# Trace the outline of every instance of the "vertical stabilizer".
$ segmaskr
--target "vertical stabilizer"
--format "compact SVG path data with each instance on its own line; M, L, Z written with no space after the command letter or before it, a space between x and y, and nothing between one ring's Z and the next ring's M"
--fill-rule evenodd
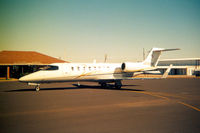
M145 65L149 65L151 67L156 67L158 63L158 61L162 52L162 51L166 51L179 50L178 48L174 49L170 49L158 48L152 48L146 59L144 60L143 64Z

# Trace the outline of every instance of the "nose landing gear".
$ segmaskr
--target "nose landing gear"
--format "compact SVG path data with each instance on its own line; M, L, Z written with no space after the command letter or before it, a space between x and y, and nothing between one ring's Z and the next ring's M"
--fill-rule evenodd
M38 92L40 89L40 85L37 85L35 88L36 91Z
M29 86L35 86L35 90L38 92L40 89L40 84L36 83L28 83Z

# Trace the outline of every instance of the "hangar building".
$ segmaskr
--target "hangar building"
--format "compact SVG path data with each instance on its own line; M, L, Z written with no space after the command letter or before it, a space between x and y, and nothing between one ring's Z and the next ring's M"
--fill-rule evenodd
M160 70L163 74L164 72L171 63L173 65L171 70L169 74L170 75L185 75L189 76L196 75L196 72L198 72L200 68L200 58L183 58L179 59L168 59L160 60L158 63L158 70Z
M7 78L5 79L14 78L18 78L29 73L39 70L40 67L43 67L49 64L54 63L63 63L67 61L62 60L52 57L36 52L32 51L1 51L0 54L0 78Z

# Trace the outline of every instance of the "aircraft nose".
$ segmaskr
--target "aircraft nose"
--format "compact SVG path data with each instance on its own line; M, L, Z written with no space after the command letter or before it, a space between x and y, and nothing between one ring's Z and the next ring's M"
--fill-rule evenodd
M27 75L20 78L19 81L22 82L30 82L36 80L35 74L33 73L28 75Z
M24 76L18 79L20 80L18 81L23 82L28 82L29 80L30 79L26 76Z
M36 73L32 73L28 75L24 76L20 78L19 79L20 82L35 82L43 79L43 73L39 72L34 72Z

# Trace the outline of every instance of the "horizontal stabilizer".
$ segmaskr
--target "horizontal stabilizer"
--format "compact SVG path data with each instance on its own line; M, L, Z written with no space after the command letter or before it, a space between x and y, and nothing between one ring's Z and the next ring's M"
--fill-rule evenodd
M175 48L173 49L166 49L154 50L157 51L169 51L180 50L180 48Z

